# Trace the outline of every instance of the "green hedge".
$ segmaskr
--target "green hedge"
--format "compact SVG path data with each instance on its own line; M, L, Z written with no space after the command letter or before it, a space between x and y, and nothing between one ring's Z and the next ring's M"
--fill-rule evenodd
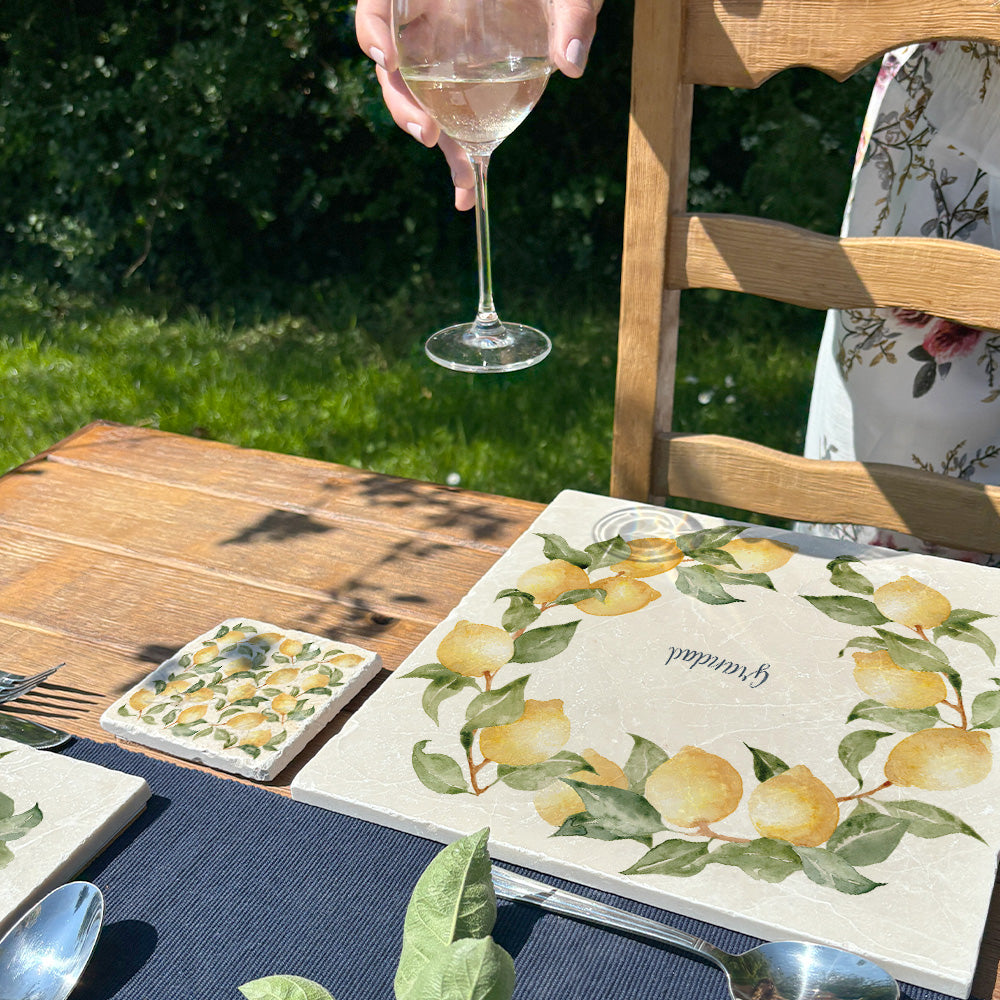
M441 160L395 129L381 103L370 62L356 49L352 4L335 0L87 0L59 6L44 0L4 0L0 13L0 246L8 268L94 289L112 290L138 282L206 302L233 288L271 295L336 274L423 278L473 270L470 220L452 211L448 175ZM497 154L491 174L495 245L505 276L554 287L563 277L613 293L618 268L627 120L631 0L612 0L604 9L588 72L580 82L556 78L534 114ZM847 186L850 160L870 77L840 88L810 71L794 71L757 94L723 90L697 94L706 125L698 135L692 174L692 201L701 207L757 210L835 231ZM778 202L762 192L770 185L785 193Z

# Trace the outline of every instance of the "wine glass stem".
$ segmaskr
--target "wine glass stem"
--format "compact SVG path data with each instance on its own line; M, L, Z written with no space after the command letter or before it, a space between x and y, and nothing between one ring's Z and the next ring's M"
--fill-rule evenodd
M487 177L490 154L469 154L475 176L477 251L478 256L479 302L475 323L477 327L496 328L500 323L493 300L492 283L492 269L488 204Z

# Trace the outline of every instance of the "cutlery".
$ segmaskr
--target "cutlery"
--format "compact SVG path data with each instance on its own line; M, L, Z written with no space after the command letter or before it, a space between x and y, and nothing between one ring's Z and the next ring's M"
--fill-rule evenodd
M0 736L38 749L50 749L63 745L72 738L70 734L61 730L26 719L6 713L0 711Z
M545 884L493 866L493 881L497 897L531 904L546 910L668 944L708 958L727 973L730 996L737 1000L795 1000L826 996L849 997L855 1000L900 1000L898 984L886 971L866 959L841 949L804 942L782 942L766 943L739 955L732 955L695 936L664 924Z
M6 674L0 680L0 703L13 700L35 688L53 674L65 664L60 664L29 677L20 677L16 675Z
M100 932L104 908L103 896L96 886L87 882L73 882L61 886L49 893L34 907L22 916L0 940L0 968L3 972L3 1000L65 1000L73 989L91 955Z

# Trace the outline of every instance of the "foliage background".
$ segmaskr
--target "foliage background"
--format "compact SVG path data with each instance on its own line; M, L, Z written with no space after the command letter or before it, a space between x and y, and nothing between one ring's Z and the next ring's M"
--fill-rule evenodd
M555 77L535 112L496 155L491 173L495 266L501 312L548 326L557 344L553 357L538 369L504 379L439 372L423 360L419 343L429 330L469 313L476 294L471 219L452 210L449 176L440 159L398 131L382 105L370 63L356 48L352 3L329 0L5 0L0 11L0 398L5 468L94 417L120 419L434 479L460 475L464 484L545 499L559 484L599 490L606 485L627 123L632 0L606 3L587 72L580 82ZM837 231L871 72L840 86L809 70L795 70L756 91L698 91L690 202L698 208L759 212L830 232ZM738 306L724 294L687 295L678 423L715 431L756 424L770 443L794 448L800 440L821 316L770 305Z

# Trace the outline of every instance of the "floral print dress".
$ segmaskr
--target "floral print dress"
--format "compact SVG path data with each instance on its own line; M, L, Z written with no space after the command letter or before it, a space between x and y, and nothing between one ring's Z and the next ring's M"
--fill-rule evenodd
M805 447L807 457L882 462L915 467L986 483L1000 483L1000 332L973 328L912 310L862 309L828 312L815 375ZM936 236L1000 248L1000 48L979 43L935 42L912 46L886 55L876 82L860 142L841 235ZM907 536L853 525L811 526L812 531L879 545L983 560L987 557L932 548Z

